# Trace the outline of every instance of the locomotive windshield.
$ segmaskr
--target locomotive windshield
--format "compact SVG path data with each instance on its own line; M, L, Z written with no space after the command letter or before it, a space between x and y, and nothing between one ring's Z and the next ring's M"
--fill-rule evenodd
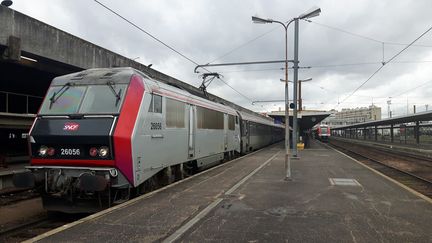
M329 134L329 128L327 127L321 127L322 133L323 134Z
M56 115L79 114L114 114L119 112L121 105L127 86L126 84L116 84L110 83L98 85L82 85L78 86L68 83L63 86L51 86L42 105L40 113L42 115Z

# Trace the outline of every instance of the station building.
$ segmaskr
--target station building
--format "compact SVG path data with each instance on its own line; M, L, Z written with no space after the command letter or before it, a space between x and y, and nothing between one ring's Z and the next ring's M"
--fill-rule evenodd
M376 106L372 105L368 107L352 108L343 108L341 111L333 110L330 111L331 115L321 122L325 124L332 126L330 127L349 125L365 122L381 120L381 107Z

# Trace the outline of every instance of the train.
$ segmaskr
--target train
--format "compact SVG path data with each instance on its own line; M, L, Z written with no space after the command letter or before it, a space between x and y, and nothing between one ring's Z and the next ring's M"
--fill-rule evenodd
M323 124L319 124L315 126L314 125L313 130L314 138L319 140L323 142L328 142L329 138L331 135L330 127L327 125Z
M156 81L138 70L128 68L106 68L90 69L54 78L49 88L29 133L30 166L26 167L29 171L14 175L13 181L16 187L31 187L40 192L44 209L69 213L87 213L96 212L128 200L135 195L139 195L161 185L165 185L222 162L264 147L282 140L284 135L284 127L274 123L273 119L251 112L241 110L194 95L178 86Z

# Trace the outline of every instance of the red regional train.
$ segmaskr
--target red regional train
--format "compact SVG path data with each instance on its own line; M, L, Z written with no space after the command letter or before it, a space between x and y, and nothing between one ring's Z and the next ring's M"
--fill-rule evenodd
M319 140L323 142L328 142L329 138L331 135L330 127L328 125L320 124L321 125L316 125L313 129L314 137Z

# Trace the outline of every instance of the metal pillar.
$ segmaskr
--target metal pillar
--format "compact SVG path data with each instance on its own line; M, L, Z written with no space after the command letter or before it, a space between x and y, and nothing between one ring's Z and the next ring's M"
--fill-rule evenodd
M416 123L414 131L414 135L416 139L416 144L420 144L420 132L419 121L416 121Z
M288 79L288 59L287 32L288 26L291 22L290 21L287 25L281 24L284 26L285 30L285 164L286 174L285 179L287 180L291 180L290 155L289 151L290 147L289 148L290 144L289 117L289 104Z
M390 129L391 143L395 142L394 141L394 137L393 124L391 124Z
M375 141L379 140L378 139L378 130L376 125L374 128Z
M294 25L295 23L294 44L294 67L293 94L293 102L294 106L293 111L293 135L292 139L293 143L293 157L298 157L297 143L298 141L298 116L297 111L298 103L297 105L298 97L298 57L299 27L299 20L295 18Z

